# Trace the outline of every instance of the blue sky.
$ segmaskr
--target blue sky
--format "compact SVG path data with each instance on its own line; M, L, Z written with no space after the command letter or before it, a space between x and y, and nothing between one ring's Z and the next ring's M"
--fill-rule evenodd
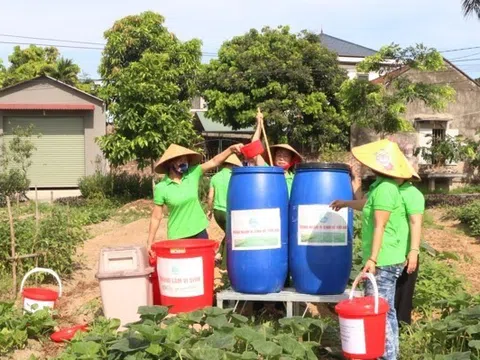
M16 0L3 5L0 15L0 34L97 42L103 42L103 32L121 17L151 9L165 15L167 27L182 39L198 38L203 40L203 52L216 52L223 41L252 29L266 26L289 25L295 31L306 29L318 32L323 28L325 33L375 49L392 42L405 46L421 42L441 50L480 46L480 21L475 18L465 19L461 13L461 0L405 0L400 2L385 0L207 0L200 1L186 0L137 0L131 1L95 0L72 1L46 0ZM62 55L74 59L86 73L96 79L101 52L97 50L60 48ZM450 59L465 57L457 65L473 77L480 77L480 48L466 51L444 53ZM0 56L6 63L14 45L0 43ZM23 42L39 41L0 36L0 41ZM52 45L62 44L48 41Z

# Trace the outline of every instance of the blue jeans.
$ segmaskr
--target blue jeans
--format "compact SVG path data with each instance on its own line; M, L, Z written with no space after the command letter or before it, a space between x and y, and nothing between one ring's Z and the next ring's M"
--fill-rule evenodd
M378 288L379 296L387 301L389 306L389 310L387 314L386 329L386 335L385 354L379 359L386 360L397 360L399 355L399 330L395 307L395 299L396 283L404 268L404 264L398 264L396 265L377 267L376 270L375 278ZM372 284L366 280L365 295L370 296L374 295Z

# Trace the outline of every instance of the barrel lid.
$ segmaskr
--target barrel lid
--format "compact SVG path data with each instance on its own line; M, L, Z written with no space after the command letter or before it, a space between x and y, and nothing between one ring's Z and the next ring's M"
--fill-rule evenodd
M284 174L284 170L280 167L274 166L244 166L242 167L234 167L232 170L232 174L253 174L260 173L279 174Z
M306 163L298 164L296 168L299 170L302 169L316 169L323 170L321 169L330 170L338 170L351 171L351 166L345 163L337 163L315 162L309 162L311 163Z
M364 297L356 298L344 300L339 303L335 306L335 310L340 317L352 317L371 316L375 315L374 308L375 301L373 296L366 296ZM379 298L379 303L378 314L382 314L386 313L389 309L389 305L383 298Z

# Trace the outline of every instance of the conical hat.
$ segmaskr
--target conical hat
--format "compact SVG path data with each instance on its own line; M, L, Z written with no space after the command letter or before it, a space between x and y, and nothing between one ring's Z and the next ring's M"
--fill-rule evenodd
M181 146L175 144L171 144L158 161L155 165L155 172L161 174L167 173L167 168L165 167L165 163L175 158L183 156L187 156L189 160L189 165L195 165L201 163L202 159L202 155L196 152Z
M418 174L415 172L405 156L401 151L397 143L386 140L381 140L353 148L352 153L355 158L364 165L377 172L394 178L405 179L410 179L413 177L418 177Z
M232 154L223 162L236 166L242 166L242 164L240 160L237 156L236 154Z
M303 160L302 156L297 152L294 148L287 144L278 144L270 146L270 151L272 152L276 149L284 149L289 151L293 153L294 154L293 157L292 162L296 164L299 163L301 163ZM269 161L268 159L268 155L264 157L267 159L267 163Z

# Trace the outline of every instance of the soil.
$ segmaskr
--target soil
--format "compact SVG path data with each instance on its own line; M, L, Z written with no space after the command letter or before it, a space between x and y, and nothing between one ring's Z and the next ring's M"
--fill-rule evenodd
M462 275L464 275L470 284L470 290L474 293L480 293L480 278L478 274L480 267L480 238L475 238L465 235L465 229L459 222L448 218L446 211L440 208L428 210L429 214L433 217L435 226L424 229L424 237L426 242L438 251L443 251L455 254L461 258L453 263L455 267Z

